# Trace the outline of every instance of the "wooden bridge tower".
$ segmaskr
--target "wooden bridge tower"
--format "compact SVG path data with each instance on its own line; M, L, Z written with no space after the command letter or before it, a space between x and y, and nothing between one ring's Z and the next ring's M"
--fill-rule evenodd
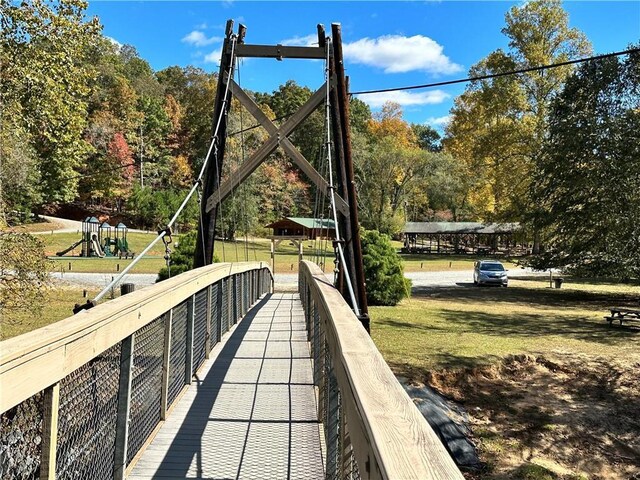
M276 148L281 147L292 160L323 194L333 198L340 237L335 251L342 250L338 268L338 288L368 331L369 323L359 229L349 124L349 105L342 50L341 29L340 24L332 24L332 37L326 37L323 25L317 25L318 46L305 47L276 45L251 45L244 42L246 27L240 24L236 35L233 31L233 21L229 20L226 25L226 33L223 45L213 117L221 124L213 126L213 131L217 133L204 175L202 204L194 264L198 267L210 264L213 257L217 211L222 201L230 195ZM253 100L233 79L236 58L311 59L329 60L328 82L319 88L302 107L278 127L264 114ZM266 130L269 136L264 142L239 168L233 177L222 182L222 172L226 133L226 115L230 108L233 95ZM326 100L328 95L329 101L332 147L335 160L334 165L335 183L333 187L298 150L287 137Z

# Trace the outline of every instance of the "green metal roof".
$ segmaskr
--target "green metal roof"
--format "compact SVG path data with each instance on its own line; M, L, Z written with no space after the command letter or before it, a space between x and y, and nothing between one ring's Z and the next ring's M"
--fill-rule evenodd
M303 217L286 217L286 219L298 224L306 228L317 228L335 229L335 224L333 220L327 219L318 219Z

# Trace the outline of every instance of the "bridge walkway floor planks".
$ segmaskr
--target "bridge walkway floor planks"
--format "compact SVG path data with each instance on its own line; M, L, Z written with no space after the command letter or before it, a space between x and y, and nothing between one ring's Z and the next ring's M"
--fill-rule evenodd
M170 415L127 478L134 480L177 478L202 479L324 479L324 470L316 401L302 305L297 294L276 293L265 297L252 309L225 340L216 346L200 371L200 376L179 400Z

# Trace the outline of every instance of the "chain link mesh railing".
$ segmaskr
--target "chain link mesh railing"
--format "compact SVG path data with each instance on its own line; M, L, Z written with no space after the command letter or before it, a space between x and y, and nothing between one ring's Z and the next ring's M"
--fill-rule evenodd
M168 406L172 405L185 384L186 355L188 300L173 308L170 347L170 359L168 387Z
M161 390L165 321L167 315L163 315L140 329L134 335L134 345L131 386L130 417L127 456L127 464L132 460L161 419Z
M7 480L11 479L22 480L38 479L41 460L41 452L43 429L44 407L43 403L44 393L40 392L3 413L0 417L0 478ZM2 388L11 388L7 385Z
M324 433L325 455L325 471L327 479L336 480L356 480L360 478L358 467L348 435L348 427L347 420L342 403L341 392L335 375L332 358L326 340L320 312L311 296L311 286L302 274L299 279L300 300L303 305L313 363L313 374L314 384L317 388L318 402L318 417L322 424Z
M60 398L58 420L58 445L56 459L56 478L73 480L77 479L98 480L112 478L114 467L115 443L120 368L121 345L117 344L64 378L60 383Z
M194 322L193 345L193 355L192 374L195 374L198 369L204 362L207 352L205 352L207 332L207 299L208 289L204 289L195 294Z
M200 367L206 358L207 336L209 331L209 348L213 347L239 318L233 314L246 314L252 303L270 289L270 271L262 267L249 272L236 274L216 280L210 287L200 290L133 333L123 341L119 341L60 380L55 386L43 385L45 389L0 414L0 480L23 480L40 478L40 470L44 457L45 432L57 428L57 436L51 436L55 458L43 465L55 465L55 476L60 479L97 479L122 478L125 466L129 464L163 418L163 398L167 407L172 405L189 379L186 367L189 363L187 352L193 352L193 371ZM122 427L128 422L127 448L118 450L116 443L122 440ZM193 333L189 333L191 304L193 302ZM72 353L75 344L71 340L65 348ZM45 410L45 399L56 411ZM169 370L163 378L163 361ZM57 426L50 424L53 418L58 418ZM86 354L86 343L82 349L81 357ZM170 338L164 338L169 329L170 322ZM193 349L186 344L193 339ZM207 325L208 316L212 324Z

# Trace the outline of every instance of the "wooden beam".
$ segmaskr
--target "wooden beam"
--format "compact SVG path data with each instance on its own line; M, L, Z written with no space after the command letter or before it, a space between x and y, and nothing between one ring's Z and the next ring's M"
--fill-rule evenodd
M277 134L272 134L251 157L242 164L238 170L207 197L206 212L210 212L216 205L220 203L244 181L278 146L281 140L285 138L321 104L324 99L326 83L311 96L307 102L278 129Z
M281 134L280 130L276 126L264 113L249 95L233 80L230 84L230 89L234 95L240 102L265 129L271 137L280 135L280 145L290 158L303 172L320 190L325 196L329 197L330 193L329 184L298 150L286 136ZM338 208L344 216L349 216L349 207L347 203L341 196L336 193L335 196Z
M212 347L211 342L211 321L212 317L211 313L212 307L212 286L208 285L206 293L206 325L205 348L205 359L210 359L210 351Z
M114 480L124 480L126 476L129 424L131 394L132 372L134 346L135 342L135 335L133 334L123 340L121 344L120 376L119 381L116 427L115 451L114 466Z
M234 53L236 57L272 58L279 60L286 58L301 59L326 59L326 48L316 47L289 46L277 45L266 45L236 44Z
M162 373L161 396L161 420L166 420L166 417L168 409L169 383L170 383L170 367L172 326L173 316L173 308L166 315L165 320L164 341L163 356Z
M193 355L194 333L195 309L195 295L192 295L187 302L187 330L186 334L185 375L184 383L188 385L191 385L193 377Z
M60 388L58 382L45 390L44 399L44 410L41 454L40 475L40 480L55 480L57 441Z
M462 475L440 440L399 383L373 342L344 299L316 264L303 260L300 266L300 272L311 291L315 307L319 310L320 320L332 361L336 378L342 395L342 403L349 431L349 438L362 477L373 479L463 479Z
M0 385L11 385L11 388L0 388L0 413L4 412L64 377L165 313L202 289L230 275L250 270L268 268L268 264L264 262L239 262L231 264L216 264L192 270L154 285L117 298L45 327L0 342Z

